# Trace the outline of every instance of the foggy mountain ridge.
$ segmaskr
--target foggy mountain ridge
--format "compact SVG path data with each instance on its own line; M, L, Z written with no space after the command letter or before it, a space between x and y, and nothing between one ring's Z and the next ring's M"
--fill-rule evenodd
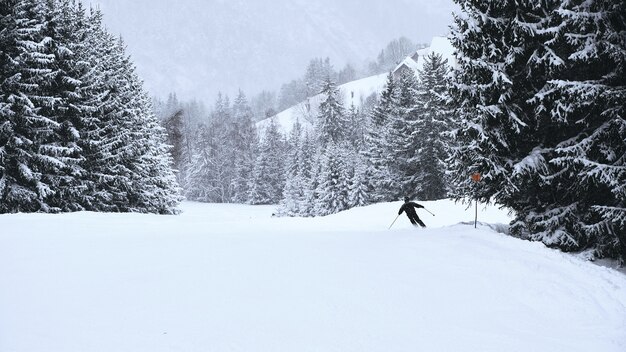
M105 24L114 32L123 36L147 89L154 95L162 97L173 91L182 99L197 98L211 103L219 90L232 96L240 88L250 96L264 89L277 91L280 85L302 75L310 59L317 57L329 57L335 68L340 69L348 62L360 67L366 61L375 59L380 50L390 41L403 35L415 42L427 42L434 35L446 34L453 7L452 1L439 1L436 5L422 0L414 1L395 0L365 4L355 0L337 2L326 0L312 2L301 0L292 1L280 0L269 2L259 1L183 0L178 2L138 0L127 2L119 0L94 0L103 12Z

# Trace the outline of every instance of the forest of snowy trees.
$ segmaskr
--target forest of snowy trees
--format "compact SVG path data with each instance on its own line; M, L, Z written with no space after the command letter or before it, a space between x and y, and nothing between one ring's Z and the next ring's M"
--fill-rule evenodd
M626 258L626 2L599 0L581 2L533 0L527 2L455 0L460 9L449 35L456 52L456 68L451 67L436 53L429 54L420 72L389 75L383 92L359 106L344 106L339 84L361 77L365 72L348 65L336 72L328 59L312 59L302 77L282 86L278 95L265 90L249 100L242 91L232 99L220 93L210 110L197 102L180 102L173 94L164 102L149 99L121 40L105 30L100 11L86 10L77 0L2 0L0 8L0 213L90 211L174 213L182 196L195 201L278 205L277 214L287 216L321 216L364 205L410 197L418 200L453 199L501 204L515 213L511 234L568 251L587 251L589 257ZM323 96L312 129L299 122L285 135L274 121L258 132L254 123L317 94ZM387 46L369 66L369 73L385 72L418 46L401 37ZM481 182L473 182L469 175L481 173Z
M421 200L445 198L493 202L512 209L517 216L510 229L513 235L570 251L588 250L589 257L625 258L626 250L626 125L624 121L626 43L623 2L595 1L582 3L529 1L521 9L504 0L489 2L456 0L462 9L451 29L458 67L452 71L439 55L430 55L417 76L389 77L385 90L372 103L357 107L343 106L337 88L337 76L325 60L313 60L302 82L303 98L319 90L324 98L312 130L296 124L288 135L282 135L274 122L257 139L250 120L251 109L242 93L231 106L226 97L219 98L211 117L197 128L181 127L195 132L182 142L192 154L178 176L189 199L279 205L278 213L293 216L314 216L334 213L355 206L400 199L404 195ZM475 184L469 176L478 172L483 177ZM326 72L323 81L314 72Z
M31 212L62 212L79 210L125 212L175 213L180 196L165 138L165 132L152 112L151 101L126 54L123 41L108 33L102 23L100 11L86 11L80 3L73 0L2 0L0 7L0 213Z
M227 96L219 95L212 110L204 120L182 118L188 108L173 96L160 105L160 115L166 129L180 183L184 188L187 199L208 202L231 202L255 204L279 204L278 214L293 216L314 216L331 214L353 207L384 201L398 200L405 195L425 200L445 198L448 192L445 163L451 139L442 133L453 129L452 115L445 98L448 66L438 53L427 56L425 68L416 75L408 73L399 79L389 75L386 89L378 101L360 106L344 106L342 95L331 75L332 69L326 70L326 78L320 81L310 80L312 89L323 96L312 130L297 122L287 136L283 135L274 120L262 131L255 131L254 113L244 93L240 91L232 104ZM320 67L333 68L320 59Z

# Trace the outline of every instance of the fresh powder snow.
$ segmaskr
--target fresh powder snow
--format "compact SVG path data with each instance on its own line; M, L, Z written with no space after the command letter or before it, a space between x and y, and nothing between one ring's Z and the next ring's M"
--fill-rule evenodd
M418 213L428 228L413 228L403 213L389 230L402 202L383 203L316 218L286 218L272 216L276 207L183 202L180 216L93 213L0 215L0 352L247 351L626 351L626 275L548 248L499 233L510 220L506 211L480 205L478 230L473 228L474 208L444 200L422 203L434 216L419 208Z

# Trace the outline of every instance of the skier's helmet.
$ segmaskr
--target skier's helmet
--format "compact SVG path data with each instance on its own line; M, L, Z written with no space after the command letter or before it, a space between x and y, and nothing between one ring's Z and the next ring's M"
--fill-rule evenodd
M410 198L407 196L404 197L404 202L409 202Z

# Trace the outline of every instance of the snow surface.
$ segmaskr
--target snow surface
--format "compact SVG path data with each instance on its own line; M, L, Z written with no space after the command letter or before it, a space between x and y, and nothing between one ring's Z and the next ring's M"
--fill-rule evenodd
M418 210L428 229L413 228L403 214L389 231L401 202L385 203L351 210L322 218L272 218L274 207L183 203L181 216L85 213L55 215L37 214L0 215L0 352L244 351L626 351L626 276L614 270L596 265L542 246L497 233L487 226L477 228L459 223L473 221L474 209L448 201L420 202L437 216ZM480 207L479 220L492 224L509 222L506 211Z

